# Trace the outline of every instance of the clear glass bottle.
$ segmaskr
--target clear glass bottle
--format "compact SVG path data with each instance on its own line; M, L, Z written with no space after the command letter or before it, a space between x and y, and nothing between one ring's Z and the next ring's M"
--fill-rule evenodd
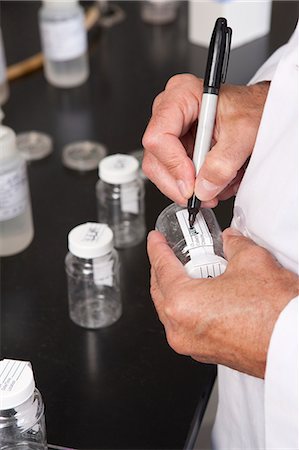
M54 86L68 88L80 85L88 79L89 71L87 49L87 33L84 24L84 15L83 8L78 4L78 0L44 0L43 5L39 12L39 21L41 38L44 57L44 71L47 80Z
M2 34L1 27L0 30L0 105L3 105L7 100L9 96L9 90L6 73L6 61L4 48Z
M176 19L179 2L178 0L147 0L140 3L141 9L141 16L144 22L155 25L160 25L167 24L172 22Z
M98 218L99 222L107 223L113 229L115 248L124 248L136 245L144 239L146 231L144 215L144 182L139 176L139 164L137 159L131 155L121 154L114 154L103 159L99 164L99 175L100 179L97 183L96 188L96 192L98 208Z
M0 125L0 256L6 256L18 253L25 249L31 243L34 234L29 187L27 176L26 162L17 150L16 145L16 136L13 130L7 126ZM3 116L2 110L0 111L0 123Z
M0 450L47 450L44 406L40 392L36 389L32 368L30 362L5 359L0 362Z
M85 223L74 228L68 235L68 244L69 252L66 257L65 262L68 284L69 314L73 322L80 326L91 329L105 327L112 324L118 320L122 313L122 308L119 277L119 260L117 252L113 247L113 232L106 224L92 223Z
M190 228L188 220L188 213L187 209L173 203L161 212L156 222L156 229L164 235L169 245L177 257L185 267L188 274L193 278L212 278L219 275L224 272L227 264L223 254L222 233L214 213L211 209L201 208L197 216L194 226Z

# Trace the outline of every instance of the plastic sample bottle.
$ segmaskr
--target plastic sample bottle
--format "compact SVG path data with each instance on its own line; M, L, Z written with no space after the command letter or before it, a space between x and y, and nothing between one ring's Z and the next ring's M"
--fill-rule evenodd
M9 96L9 91L6 74L6 62L4 48L2 35L1 28L0 31L0 105L3 105L7 100Z
M222 274L226 268L227 262L224 258L221 231L214 213L211 209L203 208L198 213L193 227L190 229L188 218L188 210L174 203L163 210L159 216L156 223L156 229L162 233L177 257L181 261L190 277L195 278L213 278Z
M43 5L39 12L39 21L41 38L44 57L44 71L46 79L54 86L68 88L80 85L86 81L89 74L87 50L87 33L84 24L84 13L83 8L79 5L77 0L44 0Z
M139 176L139 164L137 159L131 155L121 154L115 154L102 159L99 164L99 175L100 179L97 183L96 187L96 191L98 210L98 220L103 223L107 223L114 233L114 243L116 248L124 248L136 245L144 239L146 231L144 216L144 182Z
M113 232L106 224L92 223L86 223L73 228L68 236L68 244L69 252L66 256L65 262L68 284L69 314L73 322L82 327L94 329L108 326L117 321L120 317L122 313L122 307L119 280L119 260L117 251L113 248Z
M16 135L12 129L1 124L0 127L0 256L6 256L18 253L25 249L31 242L34 234L32 216L30 195L25 161L16 148ZM0 109L0 123L3 117L2 111Z
M40 392L36 388L32 369L30 362L5 359L0 362L0 450L47 450L44 405Z

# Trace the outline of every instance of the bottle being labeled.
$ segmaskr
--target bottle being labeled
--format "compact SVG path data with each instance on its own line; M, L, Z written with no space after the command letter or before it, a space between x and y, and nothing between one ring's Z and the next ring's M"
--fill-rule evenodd
M73 228L68 236L68 244L69 252L66 257L65 262L68 284L69 313L72 321L81 327L93 329L105 327L111 325L119 319L122 313L122 308L119 275L119 260L117 251L113 248L113 232L106 224L92 223L86 223Z
M6 73L6 61L4 48L2 35L1 28L0 29L0 105L3 105L7 100L9 96L9 90Z
M79 5L78 0L43 0L43 5L39 12L39 20L41 39L44 56L44 70L45 76L49 83L57 87L69 88L81 85L86 81L89 75L87 48L87 34L84 23L84 9Z
M156 229L164 235L169 245L177 257L185 267L188 275L193 278L213 278L222 274L226 270L227 261L224 259L221 230L214 213L211 209L203 208L199 210L192 228L189 224L189 214L187 209L173 203L164 209L160 214L156 222Z
M16 135L12 129L0 124L0 256L6 256L18 253L25 249L31 243L34 234L29 187L27 176L26 162L16 148ZM3 117L2 111L0 109L0 123Z
M32 369L30 362L15 360L5 359L0 361L0 450L47 450L45 419L43 401L40 393L36 388Z
M146 231L144 216L144 182L139 176L139 164L137 159L131 155L121 154L114 154L101 160L99 164L99 175L100 179L96 186L96 192L98 208L98 218L99 222L107 223L113 231L114 235L115 248L124 248L136 245L144 239Z

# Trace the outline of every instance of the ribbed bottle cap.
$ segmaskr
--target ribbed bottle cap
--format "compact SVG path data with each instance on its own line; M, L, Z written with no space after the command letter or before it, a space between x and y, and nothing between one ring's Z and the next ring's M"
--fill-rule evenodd
M78 226L71 230L68 236L68 247L70 252L77 257L88 259L92 259L109 253L113 248L113 232L106 224L92 223L86 223Z
M15 360L5 359L0 361L0 410L5 410L14 408L25 402L33 393L35 388L35 382L30 362Z
M139 165L138 160L134 157L130 155L124 154L114 154L103 159L99 164L99 177L105 182L112 184L121 184L130 182L134 180L138 177L138 171Z

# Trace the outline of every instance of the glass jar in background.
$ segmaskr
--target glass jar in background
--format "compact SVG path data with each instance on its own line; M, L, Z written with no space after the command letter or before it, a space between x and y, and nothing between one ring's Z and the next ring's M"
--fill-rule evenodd
M141 12L141 16L144 22L155 25L160 25L167 24L173 22L176 18L179 4L179 0L148 0L140 2Z
M187 209L173 203L161 212L156 222L156 229L164 235L169 245L177 257L183 264L189 276L193 278L212 278L221 274L225 271L227 263L223 256L222 234L215 215L211 209L202 208L197 215L194 225L191 229L188 220L188 213Z
M76 227L69 232L68 239L68 244L69 252L66 257L65 262L68 284L69 314L73 322L82 327L94 329L108 326L117 321L120 317L122 313L119 273L120 268L118 255L113 246L113 232L106 224L92 223L86 223Z
M40 392L36 389L32 368L29 362L5 359L0 362L0 450L47 450L44 406Z
M13 130L6 126L0 125L0 256L9 256L20 252L26 248L31 242L34 235L30 195L27 174L26 162L16 148L16 136ZM0 124L3 116L2 112L0 109Z
M9 96L9 89L7 79L6 70L7 72L5 53L4 49L2 33L1 28L0 29L0 105L3 105L7 100Z
M99 175L100 179L97 183L96 188L96 192L99 222L107 223L114 233L114 243L116 248L124 248L136 245L144 239L146 233L146 229L144 215L144 182L139 176L139 164L137 159L131 155L121 154L114 154L103 159L99 164Z
M57 87L69 88L78 86L85 82L89 75L89 71L87 49L87 34L84 22L84 9L79 5L78 0L43 0L43 5L39 12L39 20L41 39L44 56L44 68L45 76L49 83Z

